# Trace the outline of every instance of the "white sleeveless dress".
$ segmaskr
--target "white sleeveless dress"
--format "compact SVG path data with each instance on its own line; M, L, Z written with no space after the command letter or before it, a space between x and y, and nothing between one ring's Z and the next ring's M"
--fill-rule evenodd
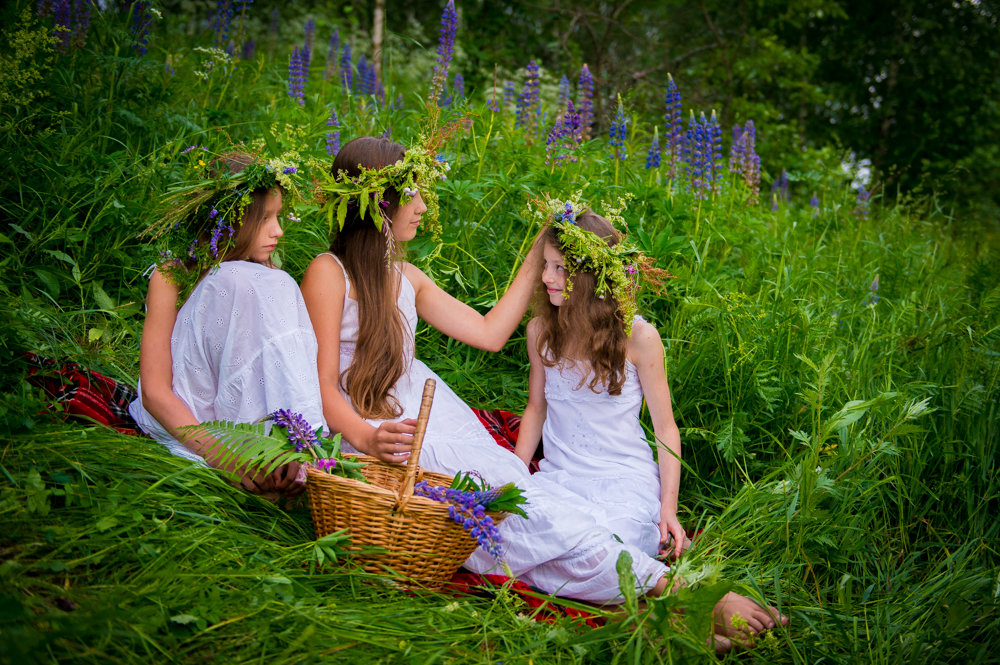
M417 418L425 379L436 378L437 386L420 458L421 466L432 471L453 475L463 471L477 471L494 487L511 481L524 491L528 503L525 507L529 520L510 515L500 526L505 560L515 577L546 592L596 603L614 603L622 600L616 566L621 551L630 552L639 593L655 585L668 568L636 547L620 543L602 522L606 517L599 507L582 501L578 495L552 481L531 475L522 461L511 452L497 445L470 408L426 365L413 357L413 342L417 319L414 289L402 273L397 306L406 323L410 340L407 346L407 370L394 387L394 393L404 411L398 419ZM340 367L342 372L351 364L358 337L358 303L349 297L351 285L345 269L347 283L341 329ZM505 573L502 567L487 553L478 547L464 565L475 572ZM382 421L368 420L376 426Z
M317 342L299 287L293 278L283 271L244 261L225 262L201 280L179 310L171 336L172 389L200 422L223 420L246 423L255 421L280 407L301 413L313 427L325 426L317 370ZM130 413L142 429L176 455L197 461L204 460L177 440L143 408L141 384L138 397L129 407Z
M635 366L627 360L625 380L620 396L611 396L606 389L596 394L581 379L590 377L589 367L584 370L574 363L565 363L545 368L545 393L547 413L542 432L545 455L535 475L567 488L582 499L601 507L606 517L601 522L626 543L636 546L652 557L659 552L660 484L659 471L639 420L643 394Z

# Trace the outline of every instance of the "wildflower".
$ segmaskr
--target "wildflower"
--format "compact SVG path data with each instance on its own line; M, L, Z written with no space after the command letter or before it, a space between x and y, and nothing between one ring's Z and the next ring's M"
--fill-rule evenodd
M734 173L740 175L743 183L748 192L747 204L757 205L759 194L760 172L760 157L756 154L755 143L755 127L752 120L748 120L743 128L735 126L733 130L733 143L730 154L730 170Z
M217 0L216 16L214 29L216 34L215 46L221 49L226 44L228 37L229 29L233 14L233 7L232 0Z
M296 44L293 48L289 63L289 81L288 86L289 92L289 96L297 101L300 106L304 106L305 102L305 81L303 72L304 64L302 60L298 46Z
M340 149L340 140L339 121L337 116L335 110L331 108L330 116L325 124L329 127L336 128L327 133L326 140L326 148L328 155L332 156L338 153Z
M402 93L398 93L396 98L393 104L393 108L398 110L404 108L404 101Z
M707 124L703 112L699 122L691 111L684 141L685 170L688 176L688 185L696 199L707 199L711 184L710 165L709 167L711 146Z
M816 194L814 193L811 198L809 202L810 207L814 208L812 215L813 219L819 215L819 209L820 205L819 200Z
M570 100L570 83L565 73L560 79L558 91L558 106L561 108L566 108L567 104Z
M594 79L589 70L588 66L584 64L581 70L578 82L577 97L577 106L580 116L581 138L585 139L590 137L590 129L594 119L593 110Z
M647 154L646 165L646 169L659 168L661 164L661 153L658 132L658 128L654 128L654 135Z
M314 448L319 445L316 433L302 415L287 409L278 409L263 419L274 421L275 425L285 429L289 442L293 444L298 453L308 448Z
M314 45L315 33L315 23L313 19L309 17L304 26L304 41L301 54L306 75L308 75L308 70L311 63L312 53Z
M333 78L335 72L337 60L337 55L339 48L339 31L335 28L329 39L329 43L326 67L324 71L324 80L329 80Z
M530 120L535 119L534 112L538 104L539 96L540 75L539 66L535 60L531 60L526 69L526 77L524 86L517 100L517 113L515 123L515 127L524 127L528 125Z
M181 152L181 154L187 154L194 150L197 146L192 144Z
M665 119L666 125L665 148L669 161L669 178L673 179L677 174L677 168L682 158L682 141L684 137L682 131L681 102L681 95L672 77L668 73L668 82L665 100Z
M462 100L465 96L465 87L463 75L460 72L455 74L452 87L453 96L455 100Z
M458 18L453 0L448 1L442 13L437 62L432 76L431 99L437 101L448 77L448 70L454 49L454 41L457 30Z
M289 166L280 171L284 174L292 174L297 173L297 167L293 166Z
M336 458L318 458L313 463L315 468L322 471L331 472L336 468L338 462Z
M869 212L869 205L871 193L865 189L863 184L859 187L856 199L856 206L853 211L855 215L862 219L867 219Z
M340 63L341 69L341 81L345 90L350 91L354 91L354 82L352 62L352 57L350 44L345 42L343 46Z
M779 176L772 185L771 190L774 206L772 209L776 210L780 203L787 203L789 200L789 189L790 183L788 178L787 171L783 169Z
M130 33L132 40L132 46L138 55L143 56L147 51L148 40L151 23L151 14L148 0L136 0L132 6L132 27Z
M417 188L404 187L402 191L404 195L409 198L412 198L416 196L418 192Z
M515 103L515 97L516 93L513 81L509 80L505 80L504 85L504 106L509 107Z
M879 290L879 275L876 274L869 288L870 294L862 303L862 306L873 305L877 304L879 301L878 288Z
M609 130L610 136L610 145L613 151L612 158L619 161L623 160L627 155L625 146L625 142L627 137L627 120L620 97L619 96L617 112Z
M427 481L419 481L414 486L414 495L428 498L435 501L448 504L448 512L451 519L468 531L481 547L497 559L502 555L502 542L499 530L492 517L486 514L486 493L475 491L463 491L456 489L430 486Z
M576 162L578 158L573 154L580 140L580 114L576 112L572 102L568 100L566 112L558 117L546 140L546 165L561 166L567 162Z
M722 158L721 139L722 131L714 108L707 126L708 144L708 152L707 173L709 185L714 193L718 194L720 190L721 180L721 162Z
M255 40L250 39L243 44L241 55L241 60L250 60L254 58L255 52Z
M370 95L374 93L373 84L373 77L371 80L368 75L368 66L366 57L363 53L359 58L357 65L357 89L360 95Z
M638 271L634 264L629 264L625 266L625 270L626 274L630 276L634 276Z

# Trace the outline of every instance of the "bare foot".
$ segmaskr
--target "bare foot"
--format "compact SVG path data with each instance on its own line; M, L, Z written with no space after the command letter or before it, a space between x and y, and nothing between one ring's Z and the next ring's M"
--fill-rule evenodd
M713 610L716 634L742 641L748 639L752 641L753 637L766 630L774 628L778 625L787 625L788 617L784 616L774 607L763 608L752 599L729 591L717 604Z
M714 643L714 650L716 655L719 656L727 654L732 650L734 645L730 639L719 635L714 635L709 641L710 646Z

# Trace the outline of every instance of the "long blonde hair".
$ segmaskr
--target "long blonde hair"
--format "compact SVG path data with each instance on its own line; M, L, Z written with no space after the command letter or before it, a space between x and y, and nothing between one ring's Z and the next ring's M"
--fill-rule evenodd
M359 326L357 343L350 367L342 372L340 380L356 411L363 417L377 419L397 418L402 414L402 407L390 392L405 371L405 344L413 344L397 305L397 289L402 275L387 258L387 251L393 251L392 258L400 258L394 243L367 218L361 218L359 206L349 206L344 226L332 239L330 249L343 263L357 298ZM334 159L331 172L345 171L350 176L358 175L360 168L380 168L402 160L405 153L403 146L381 137L359 137L345 144ZM390 188L385 191L384 225L389 225L400 203L399 193Z

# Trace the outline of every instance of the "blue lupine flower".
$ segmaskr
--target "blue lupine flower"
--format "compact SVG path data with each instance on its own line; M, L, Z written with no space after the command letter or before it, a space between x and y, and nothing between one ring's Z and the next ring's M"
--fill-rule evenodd
M684 138L682 129L681 102L681 95L672 77L668 73L668 81L665 99L665 121L666 125L665 144L665 150L668 156L669 164L668 177L672 179L677 176L677 168L681 161L683 149L682 143Z
M708 150L707 176L710 187L715 194L719 193L722 179L722 152L721 141L722 131L715 110L713 110L707 126L707 131L709 143Z
M368 66L366 57L363 53L359 58L357 65L357 89L359 94L364 95L370 95L375 91L369 87Z
M561 166L567 162L576 162L578 158L573 154L580 141L580 114L576 112L572 102L568 100L566 112L558 117L546 140L546 165Z
M655 128L653 138L647 154L646 165L646 169L659 168L661 164L661 153L658 132L658 128Z
M812 215L813 218L817 217L820 212L819 208L820 204L819 200L816 194L814 193L811 198L809 202L810 207L814 208Z
M70 46L79 48L85 45L86 40L90 24L90 8L93 0L74 0L73 7L73 24L70 36Z
M871 193L865 189L864 185L861 185L858 191L856 199L856 206L853 212L857 216L862 219L867 219L869 214L869 208ZM877 280L875 285L877 289Z
M787 203L789 200L789 188L790 184L787 172L784 168L779 176L772 185L771 190L774 210L778 209L781 203Z
M517 100L517 111L515 123L515 127L526 127L530 121L536 118L535 113L539 98L540 72L536 60L531 60L526 69L526 77L524 86Z
M453 96L455 100L462 100L465 96L465 85L463 76L460 72L455 74L452 87Z
M428 498L435 501L448 504L448 513L451 520L465 528L481 547L497 559L502 555L502 540L499 530L491 517L486 515L485 506L480 502L481 492L471 491L465 492L455 489L430 486L425 480L414 484L414 495Z
M335 28L329 40L329 44L326 67L324 71L324 80L332 80L337 67L339 46L339 31Z
M304 26L304 38L303 47L301 53L303 62L303 66L307 76L311 61L314 44L315 34L315 23L313 19L309 17Z
M713 186L713 181L716 169L711 123L705 118L704 113L700 114L700 119L696 120L692 110L689 119L688 128L685 135L684 144L685 169L689 179L688 185L696 199L704 200L708 199Z
M624 160L627 155L625 142L627 138L627 120L620 97L619 99L618 109L609 129L610 139L609 143L612 148L612 158L619 161Z
M328 155L333 156L339 152L340 148L340 141L339 120L334 109L331 108L330 115L326 123L327 126L333 128L326 136L326 148Z
M315 449L319 443L316 433L302 415L287 409L279 409L265 417L264 420L273 420L276 425L285 429L289 442L293 444L297 453L309 448Z
M442 13L437 62L432 75L431 98L436 103L448 77L448 70L454 51L454 41L458 24L458 17L453 0L448 1Z
M254 58L255 52L255 40L251 38L244 43L242 49L241 55L241 59L246 60L250 60Z
M566 108L567 104L570 100L570 83L565 73L560 79L558 91L558 105L560 109Z
M341 70L341 81L345 90L350 91L354 91L354 81L351 48L349 43L345 42L343 45L342 54L340 62Z
M581 138L588 138L590 135L590 130L594 120L593 109L594 80L589 70L588 66L584 64L581 71L578 82L577 97L577 108L580 115Z
M147 51L149 32L152 21L152 15L150 11L150 3L146 0L136 0L132 6L132 27L130 33L133 48L139 56L143 56Z
M288 166L282 170L283 175L284 174L292 174L297 173L297 168L294 166Z
M513 81L509 80L505 80L504 85L504 107L511 107L515 102L516 93Z
M303 71L303 64L297 44L293 49L289 63L289 96L296 100L300 106L304 106L305 102L305 81Z
M228 41L229 30L233 14L233 7L232 0L217 0L216 16L214 28L216 36L215 39L215 47L222 49Z
M748 120L743 128L735 126L733 130L733 144L730 155L730 170L740 175L748 193L747 204L754 205L758 204L760 177L760 157L756 154L755 141L756 132L753 120Z

